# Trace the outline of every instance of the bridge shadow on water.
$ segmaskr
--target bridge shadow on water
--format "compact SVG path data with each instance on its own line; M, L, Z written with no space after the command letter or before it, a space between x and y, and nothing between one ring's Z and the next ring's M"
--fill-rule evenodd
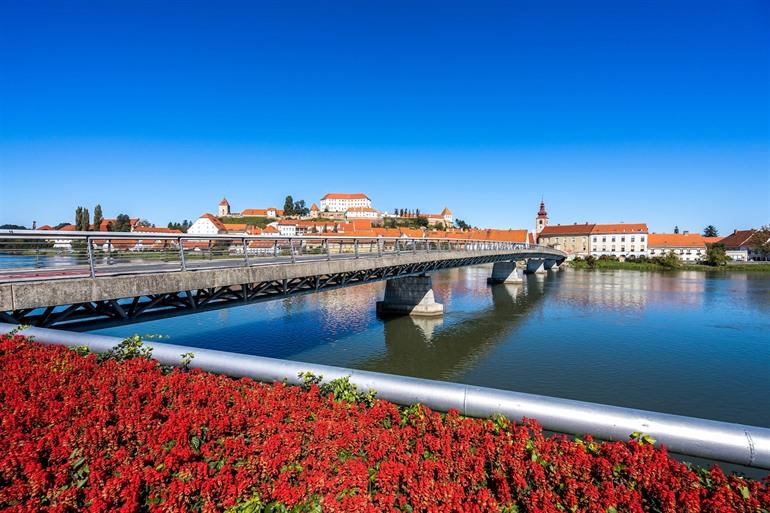
M490 306L446 327L444 318L416 317L397 317L384 320L384 334L385 352L356 363L356 368L403 375L417 376L432 379L450 379L467 370L497 344L507 339L527 318L531 311L541 303L545 295L544 288L545 280L556 279L552 276L529 275L522 284L502 284L489 286L488 291L492 299Z

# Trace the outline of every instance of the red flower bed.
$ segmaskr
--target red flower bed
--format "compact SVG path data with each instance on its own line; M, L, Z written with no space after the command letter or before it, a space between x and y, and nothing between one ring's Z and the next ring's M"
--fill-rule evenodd
M544 437L537 424L463 418L455 412L443 415L423 407L401 408L381 400L370 405L336 400L313 386L309 390L280 384L269 385L196 371L165 371L145 358L100 363L95 355L81 356L67 348L37 345L20 336L3 336L0 345L0 509L31 512L108 511L262 511L260 504L272 503L273 511L380 512L384 511L443 512L698 512L759 512L770 508L770 484L724 474L719 468L695 471L669 457L664 449L642 442L595 443L589 438L576 442L562 436Z

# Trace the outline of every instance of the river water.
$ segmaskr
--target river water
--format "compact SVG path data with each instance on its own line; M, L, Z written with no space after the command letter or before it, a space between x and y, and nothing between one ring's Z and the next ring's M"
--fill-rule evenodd
M491 265L440 271L432 275L436 298L446 306L443 318L427 320L404 317L383 320L375 317L375 301L383 297L385 283L374 283L274 301L100 330L96 333L124 336L135 334L161 336L164 342L444 380L770 427L770 273L737 273L606 271L569 270L542 276L529 276L522 285L486 285Z

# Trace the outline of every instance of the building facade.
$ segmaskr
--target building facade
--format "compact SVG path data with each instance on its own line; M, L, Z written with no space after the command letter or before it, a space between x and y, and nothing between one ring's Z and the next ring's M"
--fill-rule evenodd
M226 233L227 230L224 224L216 217L208 213L201 215L188 229L186 233L200 235L212 235L222 233Z
M589 252L592 256L599 257L604 255L622 258L630 256L637 257L647 255L648 229L646 223L620 223L616 224L594 224L590 236Z
M328 193L320 199L320 210L323 212L338 212L343 213L352 208L361 207L372 208L372 202L364 193Z
M547 217L545 217L545 223L535 235L538 244L555 248L565 252L571 255L584 257L590 254L590 245L589 240L595 224L551 225L547 225ZM542 219L539 214L535 226ZM544 214L544 209L540 209Z
M370 207L352 207L347 209L345 213L345 217L349 219L359 218L370 219L378 219L382 216L377 210Z
M748 230L736 230L731 234L725 237L718 242L725 247L726 255L734 261L739 261L762 260L768 257L759 253L753 247L753 241L759 231L752 229Z
M703 260L706 255L706 241L702 235L698 234L682 234L666 233L662 234L650 233L648 236L648 256L653 257L663 257L669 254L674 254L678 256L680 260L688 262L697 262Z

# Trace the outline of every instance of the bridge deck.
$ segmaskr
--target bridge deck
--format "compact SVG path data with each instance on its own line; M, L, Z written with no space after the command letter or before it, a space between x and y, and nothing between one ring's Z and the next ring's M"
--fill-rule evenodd
M452 241L445 244L440 241L411 240L411 250L401 251L401 242L394 242L395 251L385 252L386 243L377 240L376 251L369 240L368 251L361 251L360 241L340 240L340 253L332 254L327 237L325 254L296 254L292 240L290 256L265 256L246 258L242 255L186 262L182 254L182 271L178 262L161 262L143 259L141 254L118 266L100 266L95 274L95 260L89 251L90 267L65 267L54 274L50 268L37 277L34 269L0 270L0 321L47 326L109 319L127 321L151 315L222 307L232 303L261 301L297 294L434 271L439 269L503 261L537 258L562 261L566 254L554 249L507 242L472 241ZM355 242L356 253L342 252L342 244ZM244 237L243 245L250 241Z

